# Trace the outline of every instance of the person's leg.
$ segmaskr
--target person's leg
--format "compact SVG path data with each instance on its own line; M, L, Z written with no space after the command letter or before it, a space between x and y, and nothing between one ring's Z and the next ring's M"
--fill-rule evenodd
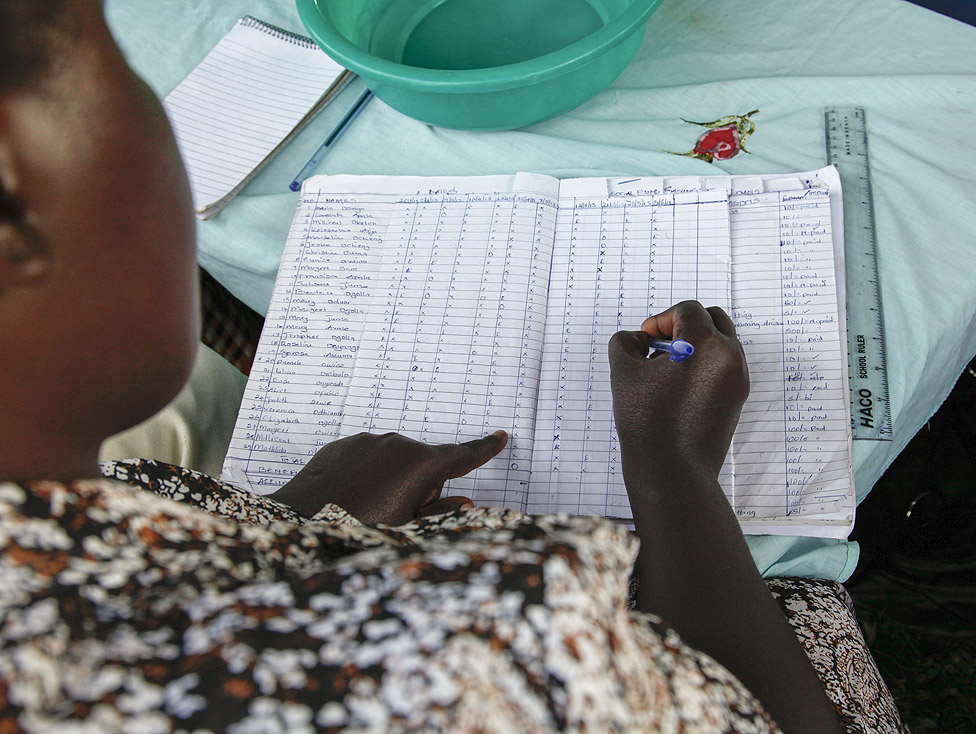
M201 344L195 365L187 383L177 397L163 410L143 423L107 439L101 446L99 461L132 458L154 459L196 470L215 477L219 474L239 410L246 378L213 350Z
M853 603L844 586L832 581L784 577L765 579L766 583L798 637L834 705L842 715L848 732L899 734L907 732L891 694L878 669L862 634L853 610Z

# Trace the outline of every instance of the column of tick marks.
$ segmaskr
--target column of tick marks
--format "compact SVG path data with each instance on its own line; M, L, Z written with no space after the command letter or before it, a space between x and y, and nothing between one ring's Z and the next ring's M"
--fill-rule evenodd
M433 218L427 217L417 234L425 243L430 255L425 272L425 284L419 313L417 338L410 359L410 384L413 391L409 402L405 404L406 418L417 432L417 437L425 443L445 443L454 441L456 417L458 409L457 384L451 362L450 337L455 327L455 315L450 312L452 290L457 293L457 271L465 198L452 194L440 196Z
M676 208L674 194L663 194L653 198L654 206L652 210L654 214L648 243L650 259L647 264L645 289L644 318L664 310L675 303L674 290L675 220ZM639 273L639 268L635 268L635 276Z
M517 249L513 242L516 227L515 218L515 198L515 194L494 196L490 219L482 225L487 235L484 265L485 279L481 286L476 336L490 335L487 386L483 408L482 435L502 428L510 433L510 443L504 455L505 467L490 467L492 471L503 470L506 474L510 465L509 459L515 442L511 409L515 401L515 388L510 378L514 335L501 318L507 309L506 291L510 289L510 267L518 266ZM506 504L507 476L495 476L482 484L479 493L489 501ZM532 439L519 435L518 443Z
M476 380L468 368L470 364L479 279L481 236L471 218L470 194L451 193L442 199L432 243L439 255L427 272L429 288L423 311L424 322L430 322L430 330L411 356L411 364L421 392L418 400L411 404L411 419L418 423L424 443L459 443L459 436L471 431L476 433L472 400L479 403L483 400ZM480 356L481 361L488 362L486 353ZM487 364L483 375L487 381Z
M525 509L525 492L530 477L533 435L546 308L546 299L556 203L548 197L517 191L512 194L495 195L490 201L475 196L468 204L464 254L459 255L455 279L470 271L465 302L474 305L469 357L465 370L455 441L468 440L501 427L509 432L510 443L499 458L466 477L450 481L450 488L469 491L476 502ZM452 305L450 311L461 314L465 312ZM481 234L472 237L472 228ZM461 297L452 291L455 301Z
M416 334L409 358L409 371L397 431L427 443L436 443L438 438L431 435L431 408L428 393L436 368L435 355L444 320L447 294L442 277L443 269L452 267L453 242L445 239L440 227L447 222L448 213L447 202L442 194L435 202L427 200L418 203L409 236L416 251L423 281L416 314Z
M550 288L550 272L555 234L557 201L547 196L526 195L516 199L512 217L514 233L506 242L506 265L502 279L502 302L500 332L506 336L504 350L501 344L496 346L497 354L517 362L514 408L511 414L513 441L505 469L506 506L510 506L516 491L522 512L528 509L528 486L531 473L535 432L538 409L543 349L548 311L548 296ZM522 249L520 242L530 238L531 248Z
M562 432L571 426L572 416L566 413L572 406L570 399L572 393L569 378L569 361L573 348L571 341L573 327L568 316L577 300L576 254L581 216L572 204L574 199L561 200L556 213L554 243L551 261L546 319L545 340L543 345L532 456L532 481L529 488L527 510L532 513L546 513L563 509L575 511L577 506L576 491L579 480L578 463L576 457L577 439Z
M535 489L529 507L534 511L567 512L576 514L601 513L604 498L590 497L589 473L596 479L605 476L606 450L598 451L592 442L596 434L589 398L598 390L600 377L593 374L591 362L597 333L602 332L596 313L602 287L597 277L605 212L598 195L588 195L583 190L580 197L562 195L559 204L561 217L553 251L550 292L552 300L547 319L547 337L543 353L544 371L539 403L540 429L551 437L551 467L542 498ZM545 453L540 453L534 462L538 476L543 476ZM554 370L558 373L554 396L550 385ZM603 361L606 362L606 335L603 344ZM544 447L548 442L540 437L539 446Z
M502 428L510 433L510 443L502 457L468 476L450 481L450 487L476 497L479 503L502 506L506 499L506 470L513 445L519 440L513 434L510 405L514 403L509 354L511 336L502 319L505 309L505 272L509 265L509 249L514 227L514 194L497 194L471 195L463 216L457 250L453 253L454 267L451 273L445 306L448 313L458 315L458 302L474 310L467 364L458 372L463 379L452 441L461 442ZM438 365L444 364L444 352L451 340L450 334L438 346ZM432 377L441 378L440 371Z
M350 435L360 432L379 433L396 432L420 439L420 425L410 424L407 414L415 393L416 385L411 383L411 355L415 353L421 303L428 294L427 276L432 256L430 249L437 232L444 208L439 197L389 195L391 211L378 272L374 280L373 298L369 306L354 372L346 400L340 435Z
M375 262L375 248L385 227L382 211L348 197L333 197L322 191L304 194L287 241L255 363L254 378L248 384L242 404L245 423L238 423L237 431L244 430L244 436L235 434L226 462L240 464L254 487L272 489L284 483L322 446L336 435L369 297L369 284Z
M608 200L618 207L625 207L624 256L628 264L624 265L627 297L621 300L624 320L637 322L682 300L695 299L728 309L731 302L731 251L727 194L722 190L669 194L643 195L619 194Z
M487 400L493 337L497 328L500 273L496 265L495 240L490 239L495 203L493 195L468 194L460 216L456 248L453 254L454 267L449 280L446 314L450 320L448 339L439 347L438 360L448 368L443 374L457 380L457 389L460 393L451 441L457 443L479 437L485 433L485 405ZM449 412L449 405L442 410Z
M672 195L619 197L612 200L621 207L622 227L620 238L620 263L617 273L617 305L613 330L636 330L648 316L669 306L670 289L673 203ZM630 518L631 511L620 467L619 440L615 428L611 423L604 515ZM664 283L665 294L662 299L659 289L659 279ZM612 398L607 395L608 406Z
M828 190L823 187L779 194L784 337L787 500L787 515L808 518L847 512L852 477L849 456L849 428L845 407L849 394L843 379L842 352L839 337Z
M618 470L618 461L613 449L616 436L613 427L612 404L607 356L607 342L620 325L620 280L626 209L625 200L606 198L596 201L598 209L593 210L593 224L598 226L594 260L585 257L577 259L582 265L586 283L592 285L593 303L590 328L585 349L587 360L585 371L586 386L582 420L582 445L580 451L579 514L612 514L611 508L616 504L611 498L617 476L611 477L611 469Z

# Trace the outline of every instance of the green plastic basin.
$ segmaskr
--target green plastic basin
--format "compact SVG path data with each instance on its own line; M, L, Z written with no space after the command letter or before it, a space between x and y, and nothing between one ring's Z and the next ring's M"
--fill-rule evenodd
M610 84L630 62L641 45L648 20L662 0L297 0L298 12L309 33L331 58L361 76L376 96L403 113L432 124L461 129L512 129L548 119L584 103Z

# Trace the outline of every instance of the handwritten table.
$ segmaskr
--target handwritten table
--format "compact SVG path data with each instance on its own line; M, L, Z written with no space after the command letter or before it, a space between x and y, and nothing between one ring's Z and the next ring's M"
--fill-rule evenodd
M859 498L866 495L885 469L939 405L976 349L976 146L971 144L976 113L976 29L898 0L812 0L803 4L726 0L667 0L651 19L641 51L616 82L590 102L561 117L519 131L485 133L437 129L403 116L377 100L367 108L323 162L321 173L467 175L535 171L556 176L756 174L811 170L824 164L823 108L833 105L860 105L867 109L884 303L894 441L854 443L855 476ZM258 312L266 312L286 235L298 201L287 184L356 97L360 89L353 84L218 216L199 225L200 263ZM302 30L292 4L269 0L154 3L147 0L108 0L108 21L135 68L161 97L173 88L245 12L289 29ZM790 573L845 579L857 564L856 544L803 538L758 536L748 538L758 565L768 574ZM746 144L750 152L715 164L669 153L690 151L702 129L683 120L706 121L755 110L756 131Z

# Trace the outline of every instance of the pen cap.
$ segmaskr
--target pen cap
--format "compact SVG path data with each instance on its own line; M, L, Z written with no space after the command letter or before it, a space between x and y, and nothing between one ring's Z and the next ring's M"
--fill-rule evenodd
M692 345L686 341L678 339L671 342L671 360L677 362L681 362L685 360L694 353L694 349Z

